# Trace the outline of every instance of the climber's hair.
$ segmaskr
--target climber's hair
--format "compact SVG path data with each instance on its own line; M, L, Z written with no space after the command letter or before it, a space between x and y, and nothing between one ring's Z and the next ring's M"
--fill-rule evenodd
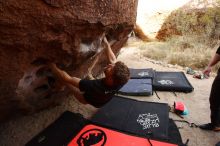
M130 73L128 68L123 62L119 61L115 63L113 70L113 80L115 84L120 85L124 85L128 81L130 77Z

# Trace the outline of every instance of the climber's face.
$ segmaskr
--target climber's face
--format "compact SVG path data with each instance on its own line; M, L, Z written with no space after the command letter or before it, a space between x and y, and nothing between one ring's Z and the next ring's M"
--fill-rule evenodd
M113 77L113 72L114 64L111 64L107 65L104 69L105 77L105 81L107 85L112 86L113 84L113 79L112 75Z

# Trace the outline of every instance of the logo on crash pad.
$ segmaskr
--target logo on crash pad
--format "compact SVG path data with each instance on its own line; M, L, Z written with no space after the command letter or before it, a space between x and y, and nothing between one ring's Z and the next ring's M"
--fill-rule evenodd
M147 129L159 127L160 125L159 126L160 121L158 115L156 114L146 113L148 114L139 114L138 119L137 117L137 122L144 127L143 128L143 129Z
M175 83L173 81L169 80L161 80L157 82L163 85L173 85Z
M78 146L104 146L106 142L107 138L107 137L104 131L103 131L99 129L92 129L88 130L81 134L77 141Z
M149 76L149 73L145 71L141 72L137 74L142 77L145 76Z

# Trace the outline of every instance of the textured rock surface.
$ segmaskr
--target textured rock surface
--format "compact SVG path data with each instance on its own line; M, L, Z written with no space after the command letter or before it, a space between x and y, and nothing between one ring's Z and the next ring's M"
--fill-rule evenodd
M177 10L172 12L169 17L167 17L161 28L158 32L156 38L160 40L166 40L166 39L171 37L174 35L197 35L205 38L206 39L219 39L220 33L220 2L211 1L207 1L203 0L205 1L191 1L186 4Z
M102 34L105 33L109 41L114 52L117 54L122 46L126 41L128 35L133 28L136 18L137 1L135 0L76 0L34 0L36 1L22 0L18 1L14 0L1 0L0 3L0 79L0 120L4 120L7 116L19 111L33 112L61 102L61 97L65 92L56 86L56 80L47 68L39 65L32 65L38 63L41 58L48 59L54 62L60 67L75 76L82 77L86 76L89 68L96 57L97 53L101 53L102 47L100 44ZM102 54L98 63L92 71L95 75L99 73L106 61Z

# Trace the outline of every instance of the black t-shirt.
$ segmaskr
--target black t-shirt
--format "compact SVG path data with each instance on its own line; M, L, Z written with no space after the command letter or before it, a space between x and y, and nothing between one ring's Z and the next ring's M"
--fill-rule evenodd
M220 46L219 46L216 52L216 53L220 55Z
M79 89L84 92L84 97L87 102L92 105L98 108L102 106L110 100L113 96L121 87L122 86L120 86L113 88L109 87L105 85L103 79L90 80L82 79L79 83Z

